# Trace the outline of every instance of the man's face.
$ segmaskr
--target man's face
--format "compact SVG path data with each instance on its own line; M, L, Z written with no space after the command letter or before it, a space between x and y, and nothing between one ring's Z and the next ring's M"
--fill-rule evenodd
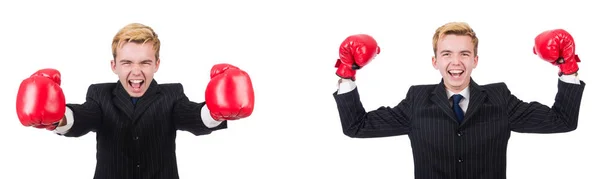
M153 79L154 73L158 70L160 63L160 59L156 59L153 45L148 43L140 44L142 43L127 42L119 49L117 49L116 58L111 62L111 66L114 73L117 74L121 83L131 97L141 97L147 90Z
M466 88L469 84L472 70L477 66L478 58L474 53L474 45L470 36L445 35L438 41L437 48L437 57L432 57L432 63L435 69L439 70L443 78L446 88L456 93Z

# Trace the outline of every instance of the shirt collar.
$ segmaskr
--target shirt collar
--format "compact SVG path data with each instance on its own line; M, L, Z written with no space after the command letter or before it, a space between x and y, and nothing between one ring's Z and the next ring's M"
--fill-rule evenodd
M469 87L468 87L464 89L458 94L461 94L463 97L463 99L468 100L470 96L470 92ZM453 96L451 95L457 94L450 91L451 90L446 90L447 98L451 98Z

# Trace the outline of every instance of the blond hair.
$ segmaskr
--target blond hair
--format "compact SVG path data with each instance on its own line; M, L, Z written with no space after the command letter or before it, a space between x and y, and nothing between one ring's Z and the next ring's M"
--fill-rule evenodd
M449 22L440 27L436 30L432 41L434 53L437 57L437 46L439 39L443 38L446 35L462 35L471 37L473 45L474 45L474 53L475 57L477 55L478 43L478 39L475 32L474 31L467 23L463 22Z
M147 43L151 43L155 52L155 56L157 61L159 59L160 43L158 36L151 27L138 23L131 23L121 28L114 37L112 43L112 49L113 59L115 59L117 54L117 49L122 47L125 43L129 42L140 43L142 44Z

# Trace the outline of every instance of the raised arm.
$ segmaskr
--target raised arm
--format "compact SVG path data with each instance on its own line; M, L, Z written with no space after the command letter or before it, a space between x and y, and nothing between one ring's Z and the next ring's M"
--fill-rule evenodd
M349 80L341 80L338 91L334 93L334 98L336 102L344 134L353 138L363 138L384 137L408 134L410 130L410 117L409 115L410 107L409 103L410 99L407 94L407 98L403 99L399 104L394 107L387 107L383 106L375 110L366 111L361 103L358 91L354 82ZM410 95L412 88L408 90Z
M559 67L559 76L558 89L553 106L551 107L535 102L525 103L510 93L507 101L511 128L511 130L518 132L533 133L553 133L573 131L577 129L580 105L584 89L586 84L579 80L578 72L579 70L577 63L581 61L575 51L575 43L573 37L568 32L563 29L555 29L542 32L536 36L533 51L541 59Z

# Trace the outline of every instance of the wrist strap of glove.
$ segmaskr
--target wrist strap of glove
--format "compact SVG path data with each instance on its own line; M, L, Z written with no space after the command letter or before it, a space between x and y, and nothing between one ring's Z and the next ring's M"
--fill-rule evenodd
M578 76L578 72L576 72L572 74L564 74L563 72L559 72L558 75L560 77L564 75L571 75Z

